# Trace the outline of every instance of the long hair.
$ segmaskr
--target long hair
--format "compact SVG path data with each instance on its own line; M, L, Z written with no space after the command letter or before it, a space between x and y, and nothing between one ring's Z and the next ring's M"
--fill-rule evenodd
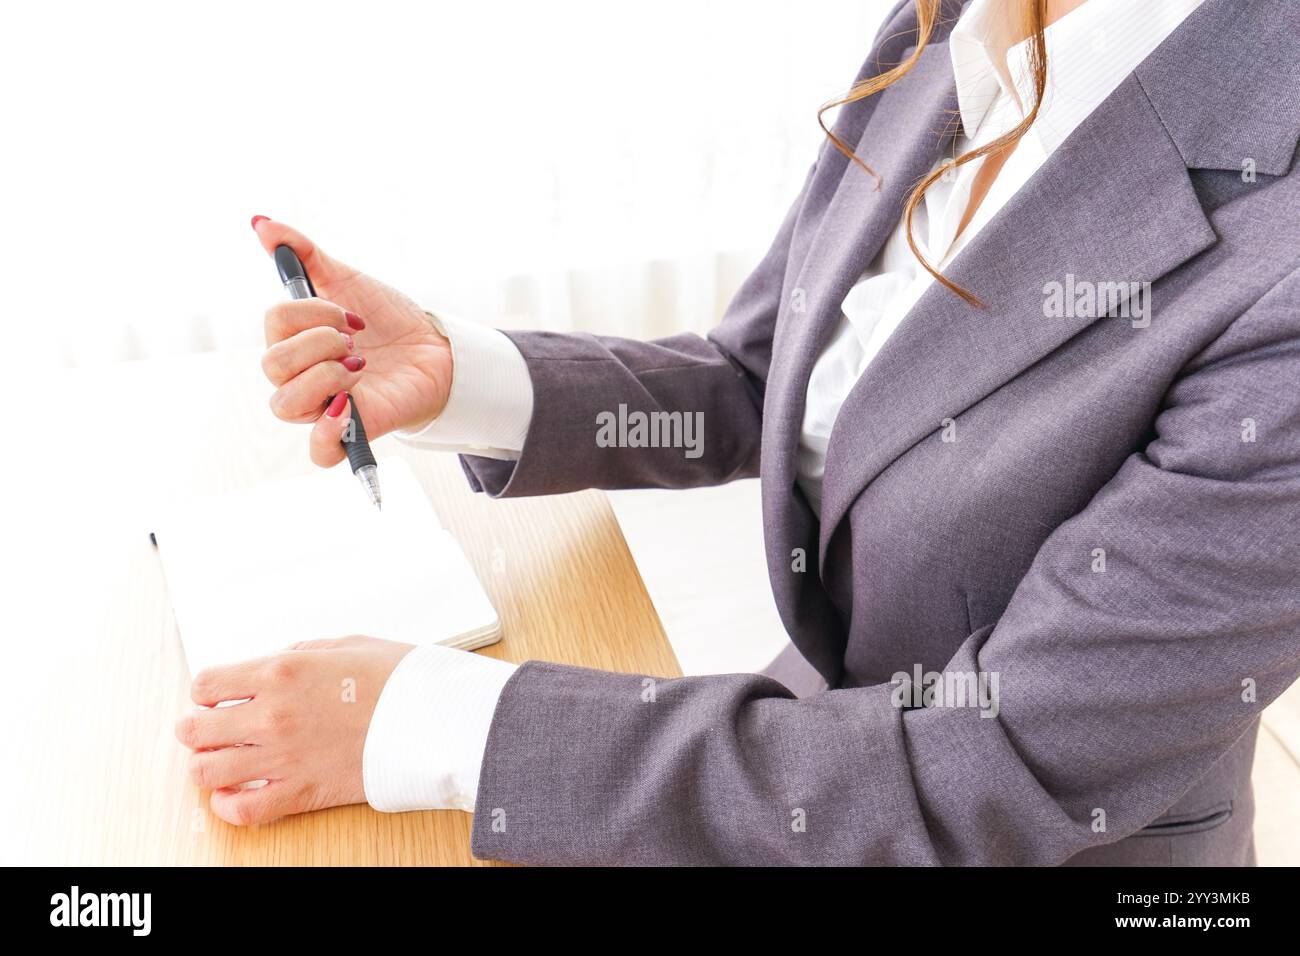
M982 307L980 300L972 293L947 279L928 261L917 246L912 229L913 214L930 185L950 171L979 158L1013 148L1036 120L1046 84L1047 58L1044 34L1047 0L1019 0L1021 7L1021 33L1029 38L1028 58L1035 89L1033 106L1021 122L1006 133L983 146L947 161L920 180L908 195L904 209L905 229L909 246L920 263L937 281L972 305ZM915 65L932 37L940 16L941 0L914 0L917 21L917 39L915 48L907 59L883 73L860 81L846 94L823 105L818 113L818 121L826 135L841 153L875 179L879 189L881 177L826 124L825 115L831 109L858 101L884 90L905 76Z

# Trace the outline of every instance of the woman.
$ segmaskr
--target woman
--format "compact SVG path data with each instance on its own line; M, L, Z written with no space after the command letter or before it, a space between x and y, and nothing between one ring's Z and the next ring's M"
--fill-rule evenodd
M266 362L277 416L313 425L311 458L326 467L343 459L344 392L356 393L372 435L400 429L413 442L460 450L472 486L494 496L550 494L586 487L690 487L761 475L770 583L795 646L831 689L799 698L767 675L709 676L662 682L646 701L640 678L533 662L518 668L459 652L365 639L323 643L195 678L197 704L252 696L252 702L186 719L180 730L218 815L241 824L365 798L380 809L473 808L477 856L542 863L1237 864L1252 862L1250 767L1260 711L1296 678L1300 659L1300 173L1293 164L1300 131L1300 14L1288 0L969 0L914 0L891 14L775 242L714 333L646 343L584 335L501 333L427 315L400 294L330 258L293 229L260 217L253 224L266 251L288 241L302 257L324 299L278 305L268 313ZM617 410L703 415L703 449L605 446L597 424ZM334 707L309 692L345 673L370 690L361 707Z

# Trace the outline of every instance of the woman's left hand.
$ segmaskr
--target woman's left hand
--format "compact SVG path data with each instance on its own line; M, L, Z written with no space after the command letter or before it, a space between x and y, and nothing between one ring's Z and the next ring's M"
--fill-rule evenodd
M191 697L203 708L178 721L176 737L193 752L189 764L190 776L199 787L211 790L211 810L220 818L237 826L265 823L287 815L365 801L361 760L371 717L387 679L412 645L365 637L304 642L271 657L201 671L191 683ZM240 789L240 783L268 780L264 787ZM214 706L224 701L244 701L220 708Z

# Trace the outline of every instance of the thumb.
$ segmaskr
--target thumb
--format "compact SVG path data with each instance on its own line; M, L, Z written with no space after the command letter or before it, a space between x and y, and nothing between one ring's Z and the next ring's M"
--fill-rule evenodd
M351 421L351 402L347 392L340 392L332 398L325 411L313 426L310 438L310 457L313 463L321 467L332 467L347 457L342 441Z
M251 225L260 243L268 255L273 255L276 248L281 245L288 245L299 258L312 282L322 294L327 289L353 277L357 271L325 254L311 239L292 227L259 215L252 218Z

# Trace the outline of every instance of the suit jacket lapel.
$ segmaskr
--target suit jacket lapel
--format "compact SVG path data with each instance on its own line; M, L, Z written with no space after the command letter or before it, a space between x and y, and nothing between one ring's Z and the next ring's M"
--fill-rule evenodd
M954 261L947 275L982 298L987 308L975 309L937 283L927 290L854 387L840 411L830 439L823 490L819 556L823 561L830 537L860 491L903 452L1091 324L1099 318L1046 318L1043 310L1048 282L1151 283L1212 244L1216 238L1196 197L1183 159L1136 77L1131 75L1074 133Z
M907 78L882 93L842 109L834 130L881 177L879 182L825 144L807 194L802 215L819 218L807 253L791 264L773 342L774 355L765 389L762 492L770 580L783 621L805 656L832 683L838 680L843 644L834 637L842 629L815 572L817 519L794 487L795 463L809 373L822 344L838 319L842 300L896 225L908 190L930 167L950 140L956 114L955 82L945 38L963 7L959 0L943 0L943 23ZM882 32L883 41L857 78L876 75L910 56L916 34L915 7L905 3ZM792 554L800 550L808 557L806 573L792 572Z
M794 479L794 457L801 426L810 371L823 344L839 319L842 301L898 223L908 191L931 167L951 139L956 96L948 49L942 42L927 47L906 80L882 93L861 135L857 153L880 176L880 184L858 166L847 163L796 278L791 284L794 294L783 306L784 315L775 332L774 351L783 360L773 365L766 392L763 446L779 455L766 463L771 477L766 481L775 497L787 497ZM835 165L817 174L838 175Z
M1213 244L1217 239L1193 188L1189 170L1252 170L1266 176L1286 174L1294 161L1300 132L1300 5L1290 0L1207 0L1090 116L952 264L948 277L979 294L988 308L975 311L938 284L927 291L869 367L843 404L831 436L823 488L819 564L834 532L860 491L907 449L1097 320L1044 317L1045 285L1070 281L1152 283ZM1169 321L1156 303L1152 322Z

